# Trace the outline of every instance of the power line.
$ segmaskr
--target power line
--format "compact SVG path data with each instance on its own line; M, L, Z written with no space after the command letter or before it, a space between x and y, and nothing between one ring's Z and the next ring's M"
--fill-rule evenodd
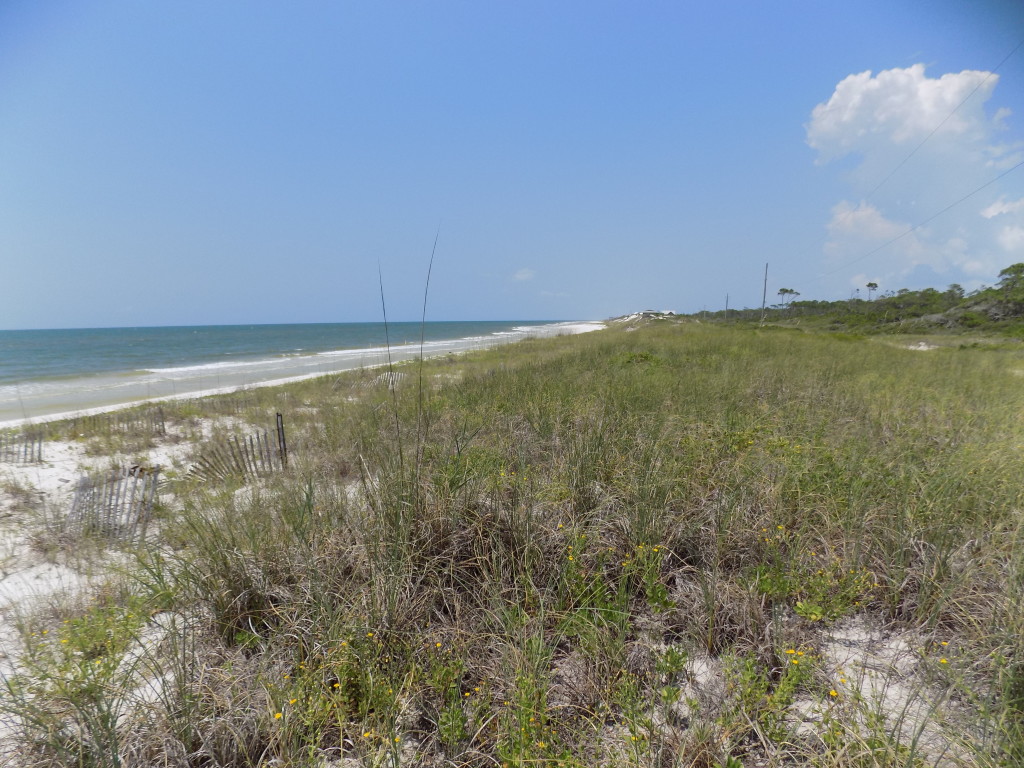
M978 90L993 77L1006 61L1024 45L1024 39L1022 39L971 91L957 105L906 157L867 194L865 200L869 200L886 182L928 142Z
M831 271L823 273L817 277L827 277L871 256L903 238L942 215L953 208L1004 177L1024 164L1024 159L1010 168L926 219L922 220L905 231L873 249Z
M949 113L919 144L901 161L863 198L862 202L870 201L874 194L912 158L953 116L1024 44L1024 39L1022 39ZM834 270L820 274L818 278L827 277L865 259L913 232L1001 178L1022 164L1018 164L927 219L920 222L904 232L874 249L842 265ZM861 203L854 208L848 210L839 221L844 221L861 208Z

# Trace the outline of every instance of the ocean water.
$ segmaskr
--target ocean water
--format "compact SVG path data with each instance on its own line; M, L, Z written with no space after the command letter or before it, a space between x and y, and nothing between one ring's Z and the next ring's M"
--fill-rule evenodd
M197 395L387 363L389 354L383 323L348 323L338 324L257 325L0 331L0 426L87 410L102 409L142 400ZM463 351L529 338L581 332L601 327L601 323L485 322L389 323L386 331L392 361L418 357L422 333L424 357Z

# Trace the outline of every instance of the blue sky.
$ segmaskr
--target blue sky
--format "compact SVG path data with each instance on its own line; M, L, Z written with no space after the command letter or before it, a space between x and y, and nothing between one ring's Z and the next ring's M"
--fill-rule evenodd
M760 305L764 264L769 263L769 294L788 286L807 298L845 298L871 280L886 289L992 284L1007 264L1024 261L1024 168L1019 168L885 249L873 250L1024 160L1024 46L1024 15L1021 2L618 2L150 2L5 2L0 5L0 328L372 321L380 319L379 263L390 319L418 320L431 247L440 226L427 319L598 319L648 308L684 311Z

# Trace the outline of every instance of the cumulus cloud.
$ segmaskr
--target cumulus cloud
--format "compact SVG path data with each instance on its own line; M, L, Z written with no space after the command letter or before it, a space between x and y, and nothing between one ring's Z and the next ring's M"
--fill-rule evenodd
M930 273L966 284L988 281L1007 264L1008 253L1019 256L1024 244L1024 199L1005 195L1014 177L986 188L971 203L958 205L939 216L934 215L991 181L1002 170L1021 162L1023 142L1008 140L1010 110L995 107L991 116L985 111L1000 79L994 74L973 69L929 78L922 63L906 68L853 74L840 81L829 99L815 107L805 128L807 142L823 165L847 156L843 178L858 205L843 200L832 208L824 251L827 267L862 271L849 279L860 280L866 270L882 274L878 282L894 285L913 273L923 277ZM898 237L897 241L873 254L874 249Z
M829 235L824 249L831 263L843 263L848 260L858 258L871 251L895 240L891 246L908 264L916 265L928 262L928 252L923 246L916 231L909 231L912 225L905 222L888 219L875 206L863 201L858 206L844 200L832 208L832 216L826 227ZM862 276L858 275L852 278L859 282Z
M1014 201L1006 201L1004 197L1000 197L1000 199L983 209L980 213L985 219L990 219L1001 214L1015 213L1020 212L1024 213L1024 198Z
M1011 257L1015 260L1024 259L1024 198L1009 201L1002 197L980 211L980 215L986 219L996 219L996 224L1000 225L996 236L996 240L1000 247Z
M513 276L514 281L525 281L532 280L535 276L535 271L528 268L519 269Z
M909 229L909 224L887 220L876 207L864 201L855 206L847 201L842 201L832 209L832 218L828 225L829 235L846 237L853 236L869 244L874 243L880 244L901 235Z
M868 71L848 76L839 83L829 101L814 108L807 130L807 142L819 152L819 160L823 161L855 151L870 150L879 139L911 148L934 131L937 137L950 136L969 141L984 140L996 120L987 119L982 108L998 83L998 76L987 72L968 70L935 78L926 77L923 63L908 68L885 70L874 76ZM972 98L960 106L976 90Z
M1006 226L1001 229L997 237L998 242L1007 253L1012 255L1016 258L1024 257L1024 227L1020 226Z

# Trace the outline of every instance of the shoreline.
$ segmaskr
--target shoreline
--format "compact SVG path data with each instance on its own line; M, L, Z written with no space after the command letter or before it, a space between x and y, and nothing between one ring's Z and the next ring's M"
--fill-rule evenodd
M0 429L14 429L84 416L107 413L151 403L192 399L231 393L248 389L277 386L360 369L371 369L420 358L420 344L403 344L389 348L384 347L341 349L283 360L271 359L244 362L245 366L259 365L267 368L267 378L254 378L251 370L215 376L205 375L140 382L119 382L116 387L136 391L121 398L110 392L102 396L93 395L91 404L89 394L98 390L82 390L61 393L52 397L58 401L48 406L45 402L32 403L37 414L0 419ZM452 354L462 354L533 338L546 338L562 335L575 335L607 328L604 321L568 321L528 327L518 334L509 332L487 337L474 337L426 342L423 348L423 359ZM317 370L289 375L286 369L316 364ZM150 391L161 386L171 389L151 396ZM81 401L80 407L69 406L67 400ZM19 394L18 403L24 413L25 404ZM219 383L215 386L209 386L213 377ZM231 383L220 385L221 379L226 379Z
M410 385L391 402L380 367L334 386L333 375L291 395L289 470L203 476L191 471L221 447L241 444L270 419L282 388L227 410L210 401L170 414L162 435L131 419L123 431L93 425L46 440L45 459L0 465L0 682L31 686L36 698L13 701L0 719L0 764L17 764L18 750L70 732L86 752L95 732L72 700L87 684L114 717L119 750L132 755L182 742L144 740L183 711L196 723L227 716L290 754L296 732L330 761L321 735L340 721L324 701L343 711L342 727L367 735L357 748L400 745L411 761L434 758L434 701L458 698L476 723L495 722L494 763L530 714L560 709L569 683L591 673L585 708L596 721L551 720L561 743L539 763L568 755L580 765L623 744L613 762L628 763L640 744L691 737L690 709L674 709L684 696L698 703L723 740L746 720L728 690L740 658L759 707L780 668L786 693L762 711L788 726L763 752L791 748L796 761L841 727L846 744L887 730L889 750L917 750L930 765L987 766L986 728L1000 728L1002 713L961 694L966 685L988 685L990 650L1017 648L1013 625L993 638L991 626L1013 607L1013 586L992 580L992 567L1017 555L992 536L1014 524L1013 467L1020 429L991 431L996 417L1020 399L1013 383L1013 352L971 351L994 363L957 367L958 381L942 377L943 362L894 347L852 349L845 341L771 338L742 330L687 333L652 326L630 343L680 372L715 339L731 364L707 367L681 399L677 380L631 364L604 377L606 410L594 417L592 374L621 349L618 335L507 349L470 358L444 357L430 374L432 427L418 435L413 366L403 364ZM90 533L77 526L78 491L113 467L138 468L137 478L163 471L160 505L141 539L111 543L99 517ZM920 595L898 553L927 550L934 525L953 531L937 557L961 557L960 541L997 541L936 585L944 599L895 624L885 606ZM404 692L363 715L339 690L354 661ZM567 622L601 617L563 602L581 586L598 591L622 624L578 624L603 643L562 645ZM394 442L415 436L423 467L412 514L399 482L409 471L395 460ZM693 533L708 509L707 496L692 489L719 489L726 505L736 498L717 534ZM936 628L933 620L968 605L985 579L992 612ZM977 410L939 419L918 407L923 398L954 407L963 391L978 392ZM745 559L692 562L681 555L695 540ZM538 586L536 631L521 629L522 590ZM353 610L384 588L400 600L380 614ZM716 647L708 648L706 623L711 611L729 611ZM873 452L877 425L905 421L911 426ZM202 712L178 695L213 678ZM850 506L842 488L888 468ZM900 468L918 460L935 477L964 481L923 483ZM762 384L772 380L774 413L766 425ZM538 665L523 688L524 653L542 654ZM706 584L721 578L721 602L705 605ZM454 657L461 678L439 678L429 670L450 668ZM876 528L849 528L849 515L861 515ZM878 407L869 424L861 419L864 401ZM239 617L260 633L232 632ZM267 604L285 620L262 623ZM775 471L796 481L780 493ZM619 672L640 652L636 675ZM877 382L895 374L898 385L879 390ZM395 638L412 652L393 658ZM637 716L651 722L632 740ZM944 450L951 439L962 441L963 453ZM1009 509L1004 520L977 514ZM125 499L118 484L104 499ZM630 700L664 709L631 709ZM442 600L465 610L436 610ZM665 698L666 680L681 693Z

